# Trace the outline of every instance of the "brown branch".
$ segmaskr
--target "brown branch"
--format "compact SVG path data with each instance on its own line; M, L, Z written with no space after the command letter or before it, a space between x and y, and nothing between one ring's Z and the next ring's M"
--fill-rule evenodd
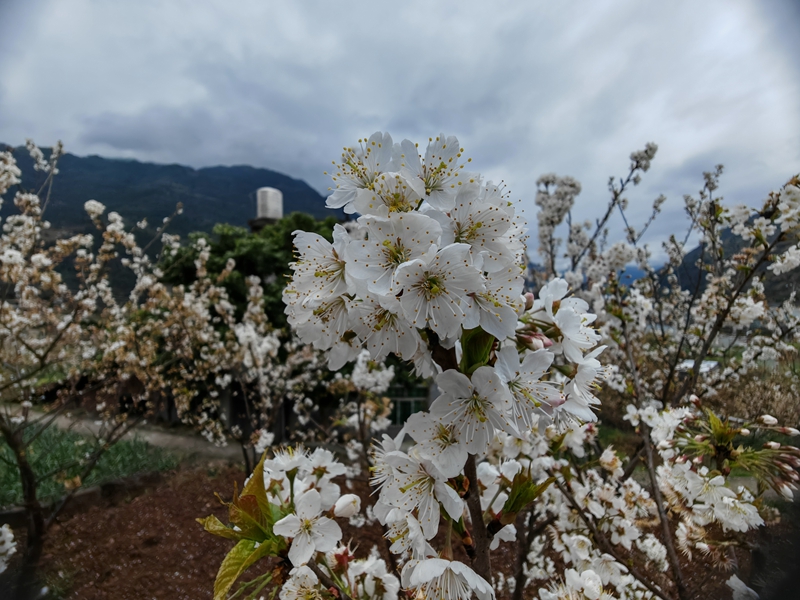
M33 596L33 591L35 584L35 576L42 555L46 525L44 517L44 510L38 499L38 484L35 473L27 458L27 445L23 438L23 430L14 430L4 418L0 418L0 432L11 450L16 460L23 492L23 498L27 523L27 532L26 549L16 586L16 591L12 591L12 597L18 597L22 599Z
M663 600L671 600L637 568L623 559L616 550L601 533L593 522L586 514L586 510L580 506L574 496L563 482L557 478L552 471L548 471L549 475L554 478L556 486L567 499L575 510L578 515L590 531L596 542L600 550L610 555L619 563L625 566L632 575L653 594Z
M132 423L126 426L125 422L119 423L113 427L106 442L95 451L79 476L81 481L85 480L95 467L97 463L105 452L112 446L118 442L139 423L140 419L136 419ZM47 530L51 526L57 517L78 490L78 487L74 487L55 505L45 523Z
M675 580L679 598L683 600L689 598L688 591L684 582L677 553L675 549L670 523L665 511L663 499L656 475L652 444L649 427L642 421L640 425L642 429L642 441L647 461L647 466L650 478L653 495L657 508L668 558ZM641 383L639 379L637 365L633 355L629 330L627 321L623 319L622 324L626 355L628 360L634 388L634 393L638 404L642 398Z
M491 562L489 546L490 542L487 530L483 518L483 512L481 508L479 481L477 476L476 461L475 455L469 453L465 466L465 474L469 481L469 490L466 498L472 524L472 530L475 549L475 557L473 561L474 570L488 582L492 582Z
M695 387L700 375L700 366L708 354L711 347L729 315L736 301L761 266L767 262L774 249L783 237L779 234L772 243L766 246L758 261L749 271L745 273L729 298L727 304L722 310L718 312L715 321L702 346L700 351L696 356L690 373L677 393L673 396L672 404L677 404L684 395Z
M639 447L637 451L628 464L625 469L621 478L621 481L626 481L633 473L635 469L638 465L644 453L644 444L642 443Z
M326 574L324 573L314 561L309 561L307 564L312 571L313 571L320 581L326 588L335 590L341 600L354 600Z
M556 516L552 515L537 523L535 510L531 510L526 513L520 513L516 521L517 535L516 541L517 543L516 585L513 596L513 600L522 600L524 595L525 579L524 568L527 562L527 556L530 546L536 537L540 535L544 530L556 520ZM525 531L525 522L527 516L527 531Z

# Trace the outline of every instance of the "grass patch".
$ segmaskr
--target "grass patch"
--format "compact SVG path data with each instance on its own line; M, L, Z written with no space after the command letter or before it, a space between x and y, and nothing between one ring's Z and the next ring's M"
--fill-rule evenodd
M38 477L49 475L40 482L38 492L39 500L46 503L64 496L66 488L83 469L81 465L71 464L86 458L94 449L94 440L75 433L50 427L39 436L29 448L28 459ZM80 484L85 487L103 483L139 473L168 470L176 467L180 461L180 456L154 447L141 440L134 439L119 442L106 451L88 477ZM0 473L0 506L19 505L22 501L22 489L18 471L11 451L4 439L0 438Z
M631 456L636 453L641 439L632 429L623 430L605 422L600 422L598 429L598 443L604 448L612 444L617 452L627 456Z

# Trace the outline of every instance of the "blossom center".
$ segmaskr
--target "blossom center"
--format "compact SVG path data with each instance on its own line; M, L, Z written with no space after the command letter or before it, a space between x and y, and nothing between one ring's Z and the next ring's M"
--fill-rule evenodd
M489 404L488 400L474 391L467 404L467 411L477 418L481 422L487 421L486 410Z
M393 244L390 240L385 240L382 244L384 247L383 251L388 263L394 265L399 265L409 260L411 254L410 250L404 247L400 239L397 239L397 242Z
M443 285L443 283L440 277L435 275L427 275L423 281L419 285L427 300L433 298L445 292L446 291Z

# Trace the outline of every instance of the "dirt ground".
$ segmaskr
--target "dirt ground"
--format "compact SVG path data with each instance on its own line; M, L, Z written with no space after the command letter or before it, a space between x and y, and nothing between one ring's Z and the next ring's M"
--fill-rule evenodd
M212 597L211 591L219 564L231 545L228 541L205 533L195 519L212 513L224 520L227 512L214 496L215 490L225 497L230 496L235 480L240 486L245 477L241 469L225 466L176 471L159 484L135 497L122 495L63 519L52 530L46 545L43 565L50 587L63 589L63 598L87 600L126 599L156 599L193 600Z
M195 600L211 598L217 568L234 543L206 533L195 519L213 514L227 523L227 509L214 497L215 492L229 501L235 481L240 490L245 477L241 467L214 465L171 473L151 489L140 490L134 497L122 493L106 499L103 503L64 517L52 530L46 545L43 566L47 582L62 598L72 600ZM343 524L344 541L352 540L357 556L366 556L375 543L387 558L381 530L368 528L356 529ZM365 495L365 481L356 492Z
M79 508L65 514L53 528L46 544L43 570L54 597L75 600L197 600L211 598L215 576L221 561L233 543L206 533L194 519L212 514L226 522L226 510L214 496L215 491L229 500L235 481L240 487L245 477L241 468L218 463L206 466L186 468L167 474L151 485L131 491L120 490L109 495L98 505ZM796 567L798 527L791 521L771 530L755 534L763 551L752 560L744 553L737 554L740 571L761 588L779 589L782 579ZM684 560L686 579L698 597L707 600L729 600L732 595L724 583L730 574L716 572L695 555L694 560ZM356 556L366 556L375 544L385 559L389 558L381 529L376 526L357 529L344 524L344 541L357 548ZM511 545L502 544L493 563L509 573L513 562ZM369 491L365 482L356 482L354 491L367 500ZM795 598L787 587L780 595L762 594L762 598Z

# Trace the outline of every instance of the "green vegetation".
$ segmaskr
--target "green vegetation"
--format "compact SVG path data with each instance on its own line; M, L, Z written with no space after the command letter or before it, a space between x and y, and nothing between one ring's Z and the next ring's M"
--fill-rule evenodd
M94 441L78 434L49 427L31 445L28 458L41 481L38 496L41 502L53 501L63 496L67 487L76 485L89 486L96 485L139 473L166 470L176 467L180 461L178 456L153 447L138 439L121 441L110 447L102 456L86 480L79 483L76 478L84 468L78 463L94 450ZM2 440L0 444L0 506L18 505L23 500L19 473L8 445Z
M639 444L639 438L632 427L623 429L615 426L603 420L598 428L598 441L601 447L605 448L612 444L618 455L627 456L631 456L637 452Z
M290 272L289 263L293 261L293 233L298 230L317 233L331 242L333 229L337 221L333 216L319 221L309 214L295 212L253 234L245 228L223 223L215 225L212 234L197 232L190 234L189 239L193 242L200 238L208 240L210 255L207 266L210 275L215 276L223 271L229 258L235 260L236 268L225 280L224 285L240 317L247 305L247 278L254 275L260 278L264 289L265 309L271 323L279 327L285 325L284 306L281 296ZM196 269L194 263L198 253L193 244L184 245L174 256L163 258L162 265L165 283L190 285L196 278Z

